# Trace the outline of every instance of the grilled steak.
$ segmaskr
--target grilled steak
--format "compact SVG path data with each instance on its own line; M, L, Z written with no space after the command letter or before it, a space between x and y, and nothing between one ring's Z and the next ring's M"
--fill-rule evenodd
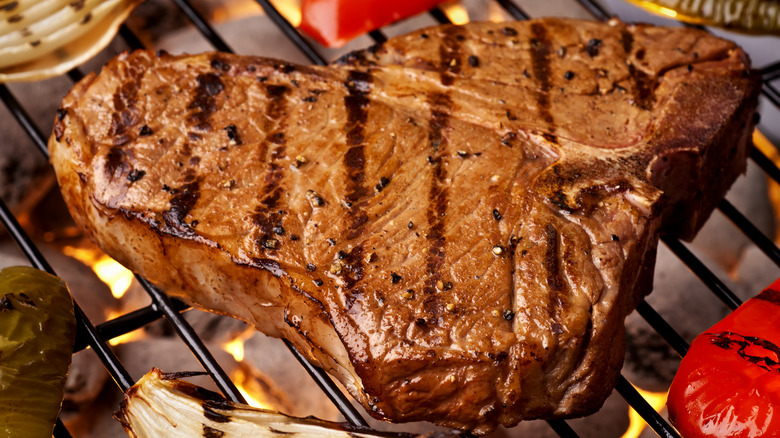
M424 420L481 433L525 419L574 416L596 411L611 390L623 359L623 319L650 289L659 231L691 238L745 165L759 85L744 53L732 43L689 29L545 19L525 22L436 27L389 40L384 45L349 55L332 67L299 66L275 60L214 53L186 56L138 52L120 55L96 75L88 75L64 98L49 146L62 191L75 219L108 254L169 292L201 307L247 320L266 334L289 339L313 361L335 375L373 416L396 421Z

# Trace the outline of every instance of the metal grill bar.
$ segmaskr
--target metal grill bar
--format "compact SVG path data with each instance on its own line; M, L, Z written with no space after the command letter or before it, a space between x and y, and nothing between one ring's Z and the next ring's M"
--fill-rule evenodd
M96 352L116 383L124 390L132 386L133 380L106 343L100 337L97 331L78 304L74 300L74 308L77 324L77 336L86 337L86 342ZM20 225L2 200L0 200L0 219L19 247L34 267L56 276L53 269Z
M326 65L327 61L323 56L316 51L313 47L278 11L268 0L256 0L261 6L267 15L273 22L309 59L313 64L320 65Z
M753 147L750 152L750 158L776 182L780 184L780 170L760 149Z
M514 18L518 20L527 20L531 17L511 0L497 0L498 3Z
M685 355L689 347L688 343L670 326L668 322L661 317L644 299L636 308L639 315L643 317L653 329L663 337L666 341L681 357Z
M187 0L173 0L176 5L183 11L200 32L200 33L206 37L217 50L224 52L234 53L232 49L213 28L192 6Z
M671 250L701 279L704 284L708 286L723 303L733 310L737 308L742 302L723 282L719 279L686 247L677 239L664 236L661 239L667 246Z
M717 207L764 252L774 263L780 267L780 249L740 212L727 200L723 198Z
M660 437L671 438L681 438L678 432L668 424L664 418L656 412L634 387L621 375L618 379L615 388L620 394Z

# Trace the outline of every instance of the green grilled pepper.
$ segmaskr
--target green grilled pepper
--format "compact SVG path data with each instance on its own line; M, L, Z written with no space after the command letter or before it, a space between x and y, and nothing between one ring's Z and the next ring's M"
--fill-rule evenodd
M690 23L722 27L730 30L753 34L771 34L780 35L780 1L776 0L628 0L652 12L671 17Z
M0 438L13 437L50 437L62 403L64 388L75 339L76 325L73 302L65 284L61 279L36 269L27 267L11 267L0 270Z

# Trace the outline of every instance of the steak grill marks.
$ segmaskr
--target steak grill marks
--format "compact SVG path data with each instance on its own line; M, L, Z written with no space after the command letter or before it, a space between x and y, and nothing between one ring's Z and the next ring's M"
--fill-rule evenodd
M368 220L368 214L363 210L359 201L369 194L364 184L365 180L365 164L364 139L370 101L368 97L372 81L370 72L350 71L347 80L344 85L349 93L344 97L344 103L347 114L346 130L346 145L349 147L344 157L344 163L347 176L345 201L348 208L349 226L346 237L351 240L359 236L363 232L363 227Z
M218 75L213 73L199 74L197 80L198 85L195 90L195 96L186 108L195 110L189 117L188 121L192 123L196 129L203 131L207 131L211 129L209 121L210 116L218 109L214 97L224 90L224 85Z
M540 23L534 23L531 27L533 37L530 41L532 61L532 67L534 74L534 78L538 83L539 88L536 94L536 98L538 106L538 111L541 119L547 124L546 131L543 135L547 140L553 143L557 143L557 138L555 134L555 126L553 117L550 111L549 91L551 87L550 79L551 75L550 64L550 59L551 51L545 26Z
M449 115L451 111L452 103L451 99L447 94L435 93L430 97L431 117L429 125L429 139L432 155L429 159L433 176L429 193L428 209L426 213L429 231L426 237L430 246L426 259L426 267L428 271L428 276L424 284L423 291L425 295L424 310L429 314L432 321L436 321L442 310L442 304L436 299L435 294L437 282L441 279L441 269L444 263L446 239L444 233L446 216L448 204L448 191L445 181L448 177L443 157L447 154L448 139L443 133L449 125Z
M629 73L634 85L633 90L634 103L644 110L649 110L654 102L654 92L655 82L645 73L637 69L630 60L630 58L633 48L633 35L625 29L621 34L621 41L628 60L627 64Z
M453 26L445 27L445 35L439 48L441 64L441 81L442 85L448 86L452 85L456 76L460 74L461 70L461 48L459 42L465 40L464 36L458 33L459 29Z
M289 88L283 85L267 85L264 89L269 100L267 113L263 125L263 131L268 133L266 137L262 142L259 151L259 157L264 160L271 144L276 145L271 154L268 165L268 171L265 176L265 185L260 196L262 197L260 202L257 206L252 217L253 221L259 228L259 235L257 239L257 247L260 252L278 249L279 245L273 228L282 227L282 212L276 210L277 204L283 192L280 184L283 178L283 167L277 162L285 158L286 146L285 134L281 128L275 129L285 112L285 96Z

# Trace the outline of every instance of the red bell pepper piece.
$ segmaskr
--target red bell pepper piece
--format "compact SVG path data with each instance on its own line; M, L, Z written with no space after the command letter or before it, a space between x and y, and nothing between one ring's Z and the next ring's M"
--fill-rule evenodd
M746 302L728 316L704 333L695 338L682 362L670 388L667 404L671 421L685 438L704 438L727 437L731 438L780 436L780 278L760 294Z
M360 35L407 17L412 16L432 8L445 0L302 0L301 9L302 18L300 29L327 47L337 47Z

